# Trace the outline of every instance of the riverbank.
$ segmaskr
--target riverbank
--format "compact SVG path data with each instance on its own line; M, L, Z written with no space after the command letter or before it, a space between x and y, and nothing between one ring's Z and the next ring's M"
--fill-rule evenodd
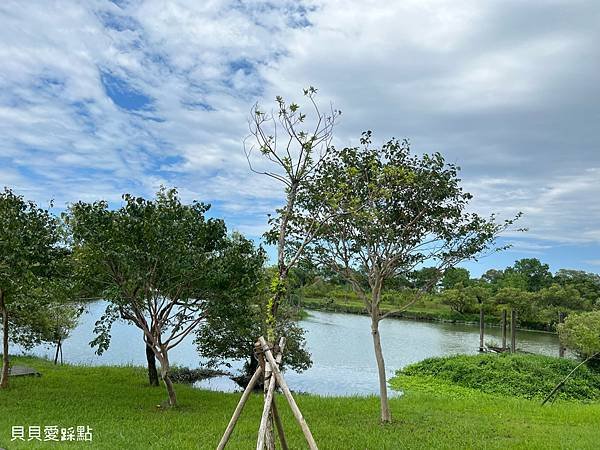
M14 449L32 448L32 442L10 442L12 426L52 426L65 427L88 426L93 429L93 441L60 443L50 442L37 443L33 448L156 449L211 449L215 447L239 398L239 394L226 394L195 389L186 385L175 385L180 405L173 410L160 406L166 395L164 388L147 387L144 369L135 367L113 367L55 366L44 360L32 358L15 358L15 362L28 365L42 373L41 378L14 378L8 391L0 391L0 447ZM309 395L297 395L297 401L321 449L444 448L595 448L600 438L600 404L561 403L541 408L538 402L514 398L500 398L483 394L462 398L443 393L413 391L409 388L403 397L390 400L394 422L383 427L378 422L378 401L377 397L357 398L328 398ZM227 449L246 449L255 447L262 402L261 396L252 396ZM304 448L301 434L281 396L279 401L291 448Z
M382 302L380 308L382 313L386 313L391 312L388 317L420 321L451 323L470 325L479 324L479 314L460 314L451 310L448 306L433 302L429 303L421 301L410 307L406 311L397 312L398 306L393 304ZM307 309L362 315L367 315L366 309L362 301L355 299L346 299L319 297L303 297L300 301L301 306ZM519 330L542 332L556 334L555 331L549 330L540 325L536 326L518 326ZM491 316L485 318L485 326L500 327L501 323L499 318Z

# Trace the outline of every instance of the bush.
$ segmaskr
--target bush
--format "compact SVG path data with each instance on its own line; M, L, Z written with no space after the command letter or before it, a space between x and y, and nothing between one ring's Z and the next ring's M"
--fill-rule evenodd
M574 350L582 357L587 358L592 356L600 352L600 311L587 312L589 313L575 314L568 316L564 323L558 326L560 338L564 345Z
M485 354L487 355L462 355L438 358L430 358L402 369L396 375L414 377L428 377L465 388L475 389L486 393L527 398L543 398L579 363L574 360L534 355ZM583 365L567 382L558 398L587 401L600 399L600 374ZM401 386L401 379L394 384Z

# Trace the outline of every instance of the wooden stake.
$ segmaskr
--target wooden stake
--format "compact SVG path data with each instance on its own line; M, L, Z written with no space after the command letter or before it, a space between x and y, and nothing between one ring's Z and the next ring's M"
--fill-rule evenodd
M269 416L271 409L273 398L276 382L276 377L271 374L267 391L264 402L262 415L258 434L257 443L257 450L263 450L264 448Z
M273 418L276 426L280 441L282 450L288 450L288 447L281 419L279 415L278 410L276 405L276 401L275 396L272 401L272 406Z
M271 365L271 368L277 380L277 382L282 390L288 402L293 413L301 428L311 450L319 450L309 428L288 387L286 382L278 368L271 352L265 339L261 336L259 340L263 350L264 354Z
M506 309L502 309L502 349L504 350L506 349L507 331L507 313Z
M564 358L565 354L565 348L561 340L559 335L559 356L560 358ZM563 323L565 318L565 313L563 312L559 312L559 323Z
M484 313L483 306L480 306L480 342L479 351L482 352L484 351Z
M265 443L267 429L269 425L269 416L271 411L274 398L274 393L276 385L276 377L272 375L271 363L267 362L265 365L265 374L270 373L269 384L266 393L257 441L257 450L263 450ZM281 337L279 345L279 352L275 362L277 366L282 361L282 354L285 344L285 338Z
M288 450L287 442L284 431L282 422L277 409L275 395L272 401L272 407L273 419L275 423L281 444L282 450ZM279 367L282 361L283 354L285 347L286 341L285 337L281 337L279 343L279 353L276 358L277 365Z
M229 439L239 418L243 408L249 397L255 384L256 384L260 377L262 373L262 367L259 366L255 372L243 393L233 414L221 440L217 446L217 450L223 450Z
M511 309L511 353L515 353L516 351L516 311L513 309Z

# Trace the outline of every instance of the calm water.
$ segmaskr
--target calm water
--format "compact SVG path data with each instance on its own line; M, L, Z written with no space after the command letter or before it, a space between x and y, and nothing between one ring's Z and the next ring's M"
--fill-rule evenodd
M301 322L307 333L307 343L313 359L313 366L301 374L291 371L286 372L286 380L292 390L324 395L366 395L378 393L378 381L370 331L370 319L365 316L314 311L310 311L310 317ZM393 376L395 370L429 357L461 353L476 354L479 346L479 330L477 325L462 325L393 319L386 319L381 324L382 343L388 376ZM88 344L92 340L94 323L106 307L102 301L90 305L88 312L82 316L80 324L64 344L63 351L65 362L93 365L145 365L145 351L141 333L136 327L122 323L114 323L110 349L101 356L97 356ZM558 338L553 334L519 331L517 335L517 348L531 352L552 355L558 354ZM202 363L190 337L170 352L170 359L173 364L194 368ZM198 383L200 387L221 390L234 390L236 385L224 376ZM486 342L501 342L501 336L499 328L486 328ZM53 350L41 346L30 352L39 356L53 357ZM241 363L233 364L233 371L241 367Z

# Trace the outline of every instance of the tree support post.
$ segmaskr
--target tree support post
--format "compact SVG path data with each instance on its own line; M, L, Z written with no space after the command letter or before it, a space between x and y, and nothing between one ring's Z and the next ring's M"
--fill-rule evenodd
M268 382L259 431L257 442L257 449L262 450L269 445L267 441L267 430L269 423L269 417L271 413L280 441L282 450L288 450L288 446L280 416L275 402L275 388L279 385L287 399L294 414L299 423L311 450L318 450L313 438L287 386L279 369L285 344L285 337L280 338L277 356L274 358L270 348L262 336L255 346L258 352L262 352L259 358L261 363L252 377L241 398L218 445L216 450L223 450L227 443L241 414L241 412L251 393L253 388L268 366L271 371L271 376Z
M485 349L484 344L484 313L483 306L480 306L480 321L479 319L480 325L480 336L479 351L483 353Z
M274 442L268 442L269 438L275 441L272 432L268 433L272 424L269 419L274 416L273 411L274 393L276 385L276 377L272 375L272 370L270 362L265 362L265 392L266 392L257 442L257 450L263 450L266 443L268 447L274 447ZM279 344L279 351L275 361L277 366L281 363L282 355L285 345L285 338L281 337ZM283 427L279 428L280 422L277 426L280 436L280 440L283 433ZM285 437L282 438L285 442Z
M505 351L507 347L506 343L507 339L507 313L506 309L502 309L502 348Z
M515 353L516 351L516 311L513 309L511 309L511 353Z
M260 365L255 372L243 393L239 401L227 427L217 447L217 450L223 450L231 435L240 416L244 406L246 403L254 387L262 374L262 368Z
M562 341L560 339L560 334L559 337L559 356L560 358L564 358L565 356L565 348ZM565 313L563 312L559 312L559 323L564 323L565 315Z
M264 354L271 366L272 371L292 411L301 428L309 446L310 450L319 450L309 428L288 387L286 382L278 368L274 358L267 343L262 335L259 339Z

